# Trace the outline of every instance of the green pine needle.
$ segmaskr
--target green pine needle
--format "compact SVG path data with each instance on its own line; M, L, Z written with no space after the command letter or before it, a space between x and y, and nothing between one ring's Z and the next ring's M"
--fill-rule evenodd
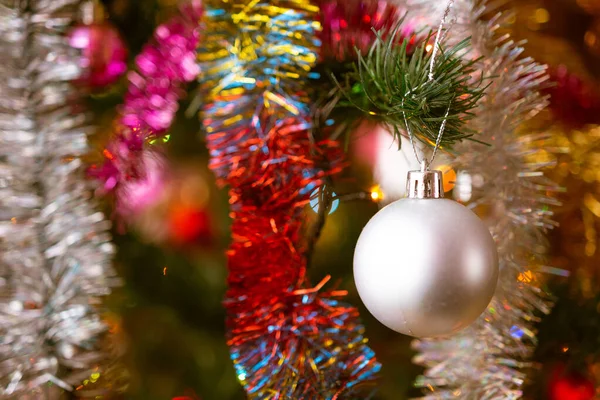
M440 44L433 72L434 80L430 82L428 76L432 51L425 51L433 36L431 32L413 52L408 51L409 39L404 39L400 45L397 36L400 28L396 28L384 38L381 32L377 32L377 39L367 54L363 55L357 49L358 59L351 70L341 75L340 80L333 74L331 75L346 100L338 102L338 107L350 107L359 109L366 116L377 119L388 125L400 143L401 129L406 130L405 117L411 130L417 139L432 146L436 141L444 115L448 112L446 128L440 146L450 149L458 142L471 137L475 132L466 128L465 123L474 116L472 112L485 91L480 81L473 83L474 65L478 60L465 62L458 54L469 49L470 38L464 40L446 51Z

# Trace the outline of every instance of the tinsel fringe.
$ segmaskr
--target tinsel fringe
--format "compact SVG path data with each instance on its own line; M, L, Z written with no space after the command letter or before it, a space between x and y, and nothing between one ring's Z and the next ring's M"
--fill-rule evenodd
M97 382L104 373L103 366L110 363L110 355L104 352L110 347L106 339L108 328L101 316L101 300L118 282L110 265L114 250L109 233L110 223L95 209L79 157L87 151L87 132L86 116L74 108L75 93L68 83L79 75L78 57L68 46L64 34L78 13L78 0L30 0L17 2L3 2L0 6L0 50L4 57L0 67L0 160L0 367L0 399L59 399L61 391L76 391L78 396L89 394L82 381ZM94 395L109 393L98 389Z
M303 245L302 209L309 202L311 192L323 184L324 179L341 171L343 153L338 142L313 140L308 81L316 75L311 71L318 59L318 8L306 0L276 0L268 2L245 0L222 1L212 0L205 3L206 38L199 54L204 75L202 83L207 99L202 116L207 133L212 167L221 185L229 185L233 242L228 253L229 287L225 303L227 310L228 341L238 377L251 399L302 399L306 400L368 398L372 390L368 389L380 367L369 347L356 309L339 301L344 292L319 292L324 283L313 288L306 280L306 250Z

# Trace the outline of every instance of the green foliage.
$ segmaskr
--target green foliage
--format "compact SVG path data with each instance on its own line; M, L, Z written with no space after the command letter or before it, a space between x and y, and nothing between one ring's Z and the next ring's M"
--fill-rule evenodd
M528 374L528 384L525 391L524 398L529 399L546 399L550 397L548 393L553 379L557 379L555 375L560 368L566 368L563 379L578 375L589 378L589 371L600 362L600 320L598 316L600 312L600 293L595 292L593 297L583 293L579 287L581 277L572 277L569 283L554 279L551 283L551 291L558 300L550 315L543 317L542 321L536 328L539 342L536 348L534 359L536 367Z
M416 138L427 144L432 145L436 142L441 125L448 111L446 130L440 144L444 147L450 148L459 141L472 137L474 132L466 127L465 123L473 117L473 111L484 92L481 80L474 79L475 72L474 65L479 60L465 61L460 57L461 52L468 51L470 44L470 37L446 50L441 42L433 70L434 79L429 81L429 69L433 51L427 51L427 45L433 42L431 32L412 52L410 48L410 38L404 38L399 45L398 33L400 29L396 28L385 37L381 32L377 33L377 38L368 53L364 55L358 52L358 59L351 70L343 74L338 78L335 74L331 75L345 99L339 102L337 106L356 108L369 118L375 118L388 125L399 139L400 129L406 129L405 119Z

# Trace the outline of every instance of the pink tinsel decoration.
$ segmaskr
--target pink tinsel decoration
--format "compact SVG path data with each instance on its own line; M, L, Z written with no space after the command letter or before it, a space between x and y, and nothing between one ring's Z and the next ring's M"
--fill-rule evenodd
M144 173L139 179L133 179L123 180L117 189L116 195L119 201L119 213L123 215L137 214L153 205L162 198L163 193L166 191L169 180L167 168L167 162L163 155L159 152L151 149L146 149L142 152L139 169L143 169Z
M81 25L75 27L69 34L69 44L82 52L80 62L80 64L85 72L77 82L93 90L97 90L102 89L118 81L127 70L127 60L128 52L124 42L117 30L113 25L106 23L101 24Z
M149 182L154 180L142 179L146 174L144 158L144 149L149 138L161 137L171 125L178 108L178 101L186 91L182 87L196 78L200 71L196 61L196 50L199 39L199 23L202 13L202 7L199 1L193 1L182 8L181 13L156 29L153 42L145 46L142 52L136 59L137 71L133 71L128 74L129 84L128 91L120 111L121 118L116 125L115 133L104 151L105 160L102 166L93 166L90 172L103 183L103 192L115 191L118 211L131 211L132 204L146 204L147 200L142 202L131 198L131 190L119 191L118 186L126 183L130 185L132 181ZM127 193L127 196L119 196L120 192ZM149 191L138 190L140 194Z

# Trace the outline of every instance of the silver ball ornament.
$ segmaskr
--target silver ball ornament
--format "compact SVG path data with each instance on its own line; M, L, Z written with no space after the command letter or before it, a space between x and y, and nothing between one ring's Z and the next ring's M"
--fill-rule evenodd
M473 323L488 306L495 292L499 273L497 247L488 229L474 213L459 203L443 198L441 171L414 171L409 173L407 198L395 202L382 209L370 220L359 237L354 256L354 279L361 299L371 314L386 326L395 331L415 337L438 337L455 333Z

